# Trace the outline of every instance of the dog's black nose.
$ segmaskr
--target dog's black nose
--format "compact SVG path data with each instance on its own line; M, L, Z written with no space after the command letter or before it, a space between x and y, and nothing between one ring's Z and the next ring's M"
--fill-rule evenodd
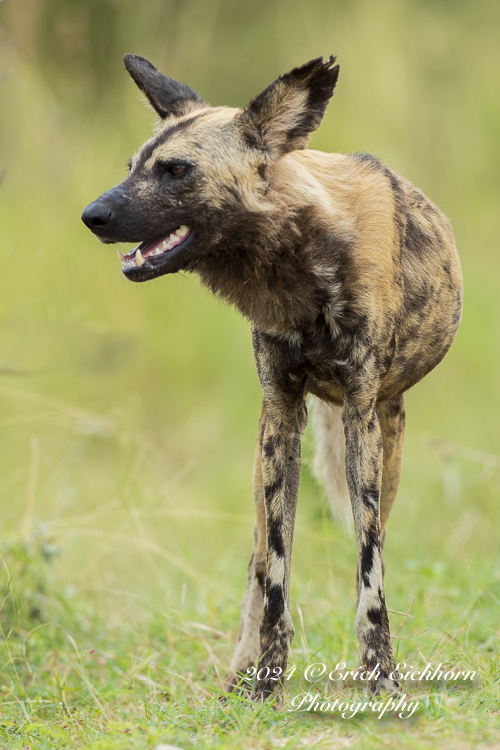
M95 201L87 206L84 210L81 217L83 222L93 231L102 231L106 229L106 225L108 225L112 217L112 212L106 205L99 201Z

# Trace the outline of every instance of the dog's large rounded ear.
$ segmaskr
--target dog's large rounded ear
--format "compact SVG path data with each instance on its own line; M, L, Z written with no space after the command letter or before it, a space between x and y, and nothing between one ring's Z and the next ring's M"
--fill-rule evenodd
M139 88L146 97L159 116L163 119L173 116L179 117L199 108L207 106L205 102L187 85L165 76L146 59L137 55L125 54L124 59L125 67Z
M322 58L315 59L279 78L250 102L246 108L237 116L236 123L247 143L266 152L270 158L278 158L289 151L306 148L310 133L319 127L329 101L333 93L339 75L339 65L334 65L336 58L332 55L325 63Z

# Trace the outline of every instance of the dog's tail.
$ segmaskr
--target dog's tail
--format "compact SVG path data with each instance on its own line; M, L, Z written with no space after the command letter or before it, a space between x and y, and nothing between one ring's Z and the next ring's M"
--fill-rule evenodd
M315 439L316 453L314 463L314 472L318 480L323 484L327 498L334 516L348 532L352 532L353 522L350 499L347 484L345 466L345 442L343 426L341 415L341 407L334 406L313 397L311 406L313 428Z

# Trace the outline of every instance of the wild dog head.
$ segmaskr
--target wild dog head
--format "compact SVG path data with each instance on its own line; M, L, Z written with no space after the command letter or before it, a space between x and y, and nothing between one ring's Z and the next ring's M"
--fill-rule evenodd
M122 271L129 280L142 281L193 267L200 256L236 242L239 235L247 232L264 216L271 217L273 212L272 167L288 152L306 147L311 132L318 128L337 82L339 67L332 56L325 62L318 58L280 77L242 110L223 107L211 108L187 85L165 77L147 59L134 55L126 55L124 60L127 70L161 119L161 128L131 160L129 177L85 208L81 219L103 243L139 242L138 248L122 257Z

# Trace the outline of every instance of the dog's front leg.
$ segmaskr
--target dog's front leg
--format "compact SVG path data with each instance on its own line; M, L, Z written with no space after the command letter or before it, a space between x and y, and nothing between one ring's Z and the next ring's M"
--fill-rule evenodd
M283 676L287 668L288 652L294 633L289 607L290 572L294 527L301 466L301 437L306 425L307 415L304 397L305 376L300 374L297 354L292 347L254 332L254 350L259 376L263 390L266 415L262 449L262 471L266 517L267 559L264 593L264 607L260 630L260 655L254 691L251 698L255 701L261 701L272 695L281 693Z
M262 472L262 446L264 435L266 419L266 409L263 403L255 455L253 478L254 497L256 513L256 524L254 530L254 547L248 570L246 589L242 604L241 620L237 643L224 686L224 690L231 691L256 663L259 655L259 629L263 611L263 601L267 553L266 518Z
M351 400L345 397L342 415L346 440L346 471L354 519L358 558L358 603L355 621L355 628L358 639L361 659L367 671L374 674L371 684L372 690L393 689L400 683L389 676L396 669L391 641L389 623L384 593L380 532L380 501L382 474L382 436L373 398Z

